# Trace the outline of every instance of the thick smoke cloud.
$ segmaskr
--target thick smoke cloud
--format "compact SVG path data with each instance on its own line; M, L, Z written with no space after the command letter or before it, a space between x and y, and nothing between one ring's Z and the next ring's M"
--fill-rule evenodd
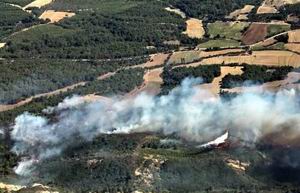
M16 118L12 133L12 137L15 142L15 145L12 150L19 155L26 155L27 158L16 167L16 172L23 175L27 173L35 161L42 160L58 155L67 147L69 143L80 137L86 140L91 140L96 136L100 134L144 132L142 131L158 132L162 132L167 135L170 134L175 134L183 139L196 142L206 142L224 133L226 129L230 129L230 134L245 140L255 141L270 133L279 131L283 128L289 126L294 138L300 134L300 112L298 96L294 90L282 91L275 94L259 94L251 93L241 94L229 102L224 101L217 99L204 99L200 97L209 91L196 89L194 85L199 83L200 79L185 79L181 86L173 90L169 95L157 97L148 95L143 93L135 97L127 99L114 98L111 102L105 101L99 101L91 103L85 103L77 96L67 99L56 107L44 110L49 113L54 112L58 113L58 117L56 122L52 122L43 117L37 116L27 113L22 114Z

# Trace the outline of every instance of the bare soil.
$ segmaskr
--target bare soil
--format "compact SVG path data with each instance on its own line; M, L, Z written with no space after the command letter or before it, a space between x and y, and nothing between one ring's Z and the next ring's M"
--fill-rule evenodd
M267 35L267 29L268 25L264 24L254 23L252 24L251 24L247 31L244 33L242 39L241 39L244 44L249 45L256 43L260 41L264 40Z

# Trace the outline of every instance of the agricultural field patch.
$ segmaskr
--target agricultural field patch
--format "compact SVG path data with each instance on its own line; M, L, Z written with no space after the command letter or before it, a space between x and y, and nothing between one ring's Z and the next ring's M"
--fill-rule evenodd
M290 29L290 25L286 25L284 24L285 25L275 24L272 24L268 25L267 33L267 37L269 37L279 34L283 32L289 31Z
M214 57L206 59L204 59L200 62L203 64L230 64L234 63L239 64L253 64L257 65L276 66L291 66L295 68L300 67L300 55L297 54L293 52L288 51L274 50L267 50L263 51L253 51L252 54L236 56L224 56Z
M294 43L287 43L289 44L285 44L284 47L288 50L295 52L300 53L300 44Z
M207 32L210 38L221 38L230 39L239 40L242 38L242 34L245 29L249 26L249 24L245 22L224 22L218 21L214 23L209 23L207 26L208 31Z
M200 55L201 51L179 51L181 52L177 52L173 53L167 63L168 64L174 65L177 64L181 64L194 62L200 59Z
M300 43L300 30L295 30L293 31L289 31L288 34L288 42L291 43Z
M197 48L227 48L240 46L241 44L240 42L235 40L229 39L218 39L214 40L209 40L206 42L202 43L197 46Z
M265 24L261 24L253 23L255 24L251 24L249 28L247 30L243 35L242 39L241 39L244 44L249 45L253 44L260 41L264 40L267 35L268 30L268 26Z
M186 21L187 27L186 31L184 32L182 32L188 36L188 37L192 38L196 38L201 39L205 34L205 30L203 26L202 20L197 19L193 18L190 19Z
M227 15L226 18L230 19L234 19L239 21L240 20L247 20L248 18L248 14L256 7L252 5L245 5L242 9L238 9L230 13L228 17Z
M49 19L51 24L52 23L59 22L61 20L65 18L69 18L75 16L75 13L69 12L61 12L52 10L48 10L44 12L43 12L41 16L38 18L45 20Z

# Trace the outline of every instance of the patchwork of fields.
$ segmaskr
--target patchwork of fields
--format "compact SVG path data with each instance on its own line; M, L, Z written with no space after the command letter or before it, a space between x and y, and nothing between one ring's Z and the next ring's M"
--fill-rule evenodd
M197 77L203 81L195 86L200 94L197 100L215 99L222 98L224 94L233 94L251 91L258 92L265 89L270 93L286 88L300 89L300 2L279 0L274 1L262 0L221 0L217 1L205 0L167 0L163 1L149 0L26 0L0 0L0 128L10 126L16 117L24 112L48 116L43 110L50 106L55 106L69 96L80 95L86 103L102 100L110 101L114 97L129 99L143 92L153 95L166 95L186 78ZM0 145L0 162L4 154L7 161L0 165L0 175L13 174L12 168L17 160ZM126 172L120 181L126 179L131 182ZM148 151L138 146L137 153ZM172 184L164 175L165 184ZM182 151L173 149L176 155ZM175 190L171 186L167 186L168 190ZM116 184L116 189L121 192L126 189L118 189ZM137 145L133 142L126 146ZM67 189L72 189L70 182ZM123 183L121 188L127 188ZM148 140L142 136L141 140ZM60 183L54 180L56 185ZM51 120L56 118L50 116ZM122 170L119 175L123 175Z

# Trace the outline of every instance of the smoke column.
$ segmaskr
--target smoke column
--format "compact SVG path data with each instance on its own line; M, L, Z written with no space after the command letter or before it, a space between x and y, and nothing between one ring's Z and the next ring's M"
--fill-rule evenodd
M192 86L199 83L200 79L185 79L180 87L174 89L169 95L157 97L148 95L144 93L132 98L127 99L113 98L111 102L107 102L99 101L91 103L85 103L77 96L66 99L56 107L46 109L45 112L51 113L55 111L58 115L58 121L52 122L43 117L25 113L16 118L12 133L12 138L15 142L12 151L19 155L27 157L16 168L16 173L23 175L30 173L30 170L35 161L42 160L58 155L78 136L88 141L100 134L123 133L128 133L148 131L153 132L162 132L167 135L170 134L175 134L183 139L196 142L206 142L223 133L225 129L229 128L231 133L245 140L257 140L267 134L279 131L288 124L293 133L293 137L299 136L300 132L300 118L299 97L294 90L286 90L273 94L268 93L262 94L248 93L239 95L229 102L223 101L218 99L212 100L206 100L198 97L204 93L209 91L196 89Z

